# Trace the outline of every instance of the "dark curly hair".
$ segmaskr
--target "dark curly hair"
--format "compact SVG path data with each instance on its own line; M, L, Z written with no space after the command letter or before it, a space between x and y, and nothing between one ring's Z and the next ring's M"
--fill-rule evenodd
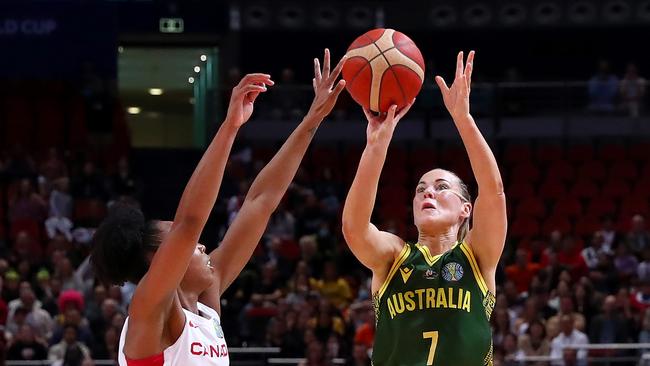
M146 221L143 213L137 208L131 205L123 204L115 204L109 211L108 215L94 234L90 258L96 275L100 282L110 285L120 285L128 281L137 284L147 271L149 267L147 256L150 252L155 252L160 242L159 231L156 220Z

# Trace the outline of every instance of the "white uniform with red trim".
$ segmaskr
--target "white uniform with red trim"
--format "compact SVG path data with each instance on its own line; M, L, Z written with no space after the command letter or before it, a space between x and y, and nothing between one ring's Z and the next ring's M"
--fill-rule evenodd
M162 355L153 356L143 360L127 360L123 352L126 334L128 327L128 317L126 320L120 338L118 359L120 366L192 366L196 365L217 366L229 366L229 355L218 313L213 309L201 303L198 303L198 310L209 318L195 314L183 308L185 316L185 325L180 336L174 344L164 350Z

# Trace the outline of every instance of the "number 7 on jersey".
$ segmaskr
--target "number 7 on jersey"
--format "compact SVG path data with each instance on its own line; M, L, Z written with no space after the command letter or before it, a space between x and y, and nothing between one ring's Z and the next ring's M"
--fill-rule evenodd
M427 362L427 366L429 366L433 365L433 362L435 354L437 344L438 340L438 331L430 331L428 332L423 332L423 339L431 339L431 343L428 356Z

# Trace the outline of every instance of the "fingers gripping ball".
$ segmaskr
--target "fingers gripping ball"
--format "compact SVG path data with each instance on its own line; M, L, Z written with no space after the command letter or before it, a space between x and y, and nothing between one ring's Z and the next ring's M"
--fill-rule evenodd
M357 38L349 47L347 53L348 59L342 70L343 78L347 83L346 88L354 100L362 106L375 112L387 112L391 104L396 104L400 110L416 97L420 90L424 80L425 70L425 64L421 53L413 41L402 33L392 29L379 28L370 31Z

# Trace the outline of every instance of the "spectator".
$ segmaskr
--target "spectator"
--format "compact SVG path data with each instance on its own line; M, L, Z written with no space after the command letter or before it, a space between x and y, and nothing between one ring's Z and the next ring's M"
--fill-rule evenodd
M111 187L113 199L117 199L121 197L129 197L137 200L141 200L141 184L138 178L134 174L130 166L129 160L125 157L121 157L118 162L117 171L112 177L111 182Z
M354 344L363 344L366 349L372 349L375 335L376 317L374 309L371 306L365 313L365 322L360 326L357 329L354 336Z
M646 80L640 76L639 77L637 66L633 63L628 63L625 74L620 83L620 91L623 104L629 116L633 118L639 117L641 108L643 104L643 99L645 95Z
M44 341L35 335L31 327L31 326L25 324L21 326L14 341L7 351L7 360L20 360L24 361L35 360L42 360L47 359L47 347Z
M80 175L76 176L72 183L72 194L74 198L81 199L94 199L103 200L107 199L106 181L103 175L97 171L95 165L91 160L87 160L83 165L82 171Z
M602 310L602 314L596 316L592 321L589 332L589 338L591 343L624 343L630 341L629 331L624 317L616 310L616 297L612 295L608 295L603 302Z
M78 347L83 355L83 358L90 358L90 351L87 346L78 341L78 329L76 325L68 323L63 326L63 339L58 343L51 347L49 351L48 360L54 363L59 362L63 365L67 366L69 364L63 362L69 349L74 347Z
M588 91L590 103L588 109L595 112L613 112L615 109L614 103L618 90L618 79L610 70L608 61L601 60L598 66L598 72L589 80L588 87Z
M629 252L627 245L623 242L621 242L616 249L616 255L614 259L614 265L619 276L620 284L625 285L629 284L629 280L637 275L638 264L638 260L634 255Z
M516 252L516 263L506 267L506 274L508 278L515 282L515 284L519 293L524 293L527 291L533 277L536 275L540 268L539 264L533 263L529 263L528 258L528 253L523 249L519 248Z
M560 308L558 314L549 318L546 324L546 331L550 339L553 339L560 334L560 320L562 316L567 315L571 316L574 321L574 328L582 332L586 332L586 323L584 315L575 311L574 301L571 295L563 295L560 299Z
M19 220L33 220L41 223L46 217L47 208L47 203L39 194L35 192L32 183L29 179L25 178L20 180L16 196L9 204L9 218L12 223Z
M627 244L634 254L640 255L646 248L650 248L650 232L647 231L645 225L645 220L644 216L640 215L634 215L631 221L631 229L627 236Z
M330 260L325 263L324 270L324 275L322 280L312 278L310 281L311 287L320 292L322 296L330 300L335 307L341 309L347 306L352 299L352 295L350 287L347 281L338 275L338 272L336 262Z
M541 321L537 320L530 324L526 333L519 338L519 349L524 356L550 356L550 344L544 325ZM540 362L530 365L533 366L543 366L544 362Z
M607 215L603 219L602 226L599 231L603 236L603 243L602 248L609 254L613 253L612 249L614 245L618 240L619 236L615 228L614 220L611 216Z
M23 308L27 310L25 321L26 324L30 325L30 330L34 332L36 337L48 339L51 336L54 324L49 313L42 309L42 303L37 299L29 282L25 281L20 284L20 295L18 299L12 301L8 304L9 310L9 314L7 323L8 327L12 327L12 322L14 322L14 313L19 308Z
M567 346L588 345L589 341L585 333L579 331L574 328L574 319L569 315L563 315L560 319L560 325L561 333L551 341L551 358L563 359L564 353L564 348ZM577 364L582 366L586 365L587 349L579 349L576 354ZM562 361L554 361L552 365L567 365Z
M48 148L47 157L40 165L39 172L40 176L44 178L49 183L53 182L60 178L67 177L68 175L68 170L65 162L61 159L57 150L55 147Z
M346 364L348 366L371 366L371 363L369 353L369 349L363 344L359 344L355 343L353 350L351 360L350 358Z
M637 271L638 280L642 282L649 281L650 279L650 248L646 248L643 252L642 256L643 260L638 266Z
M589 270L595 269L598 265L599 261L599 255L602 253L608 255L612 255L610 248L605 247L605 236L603 231L597 231L592 238L591 244L588 248L583 249L581 254L585 263Z

